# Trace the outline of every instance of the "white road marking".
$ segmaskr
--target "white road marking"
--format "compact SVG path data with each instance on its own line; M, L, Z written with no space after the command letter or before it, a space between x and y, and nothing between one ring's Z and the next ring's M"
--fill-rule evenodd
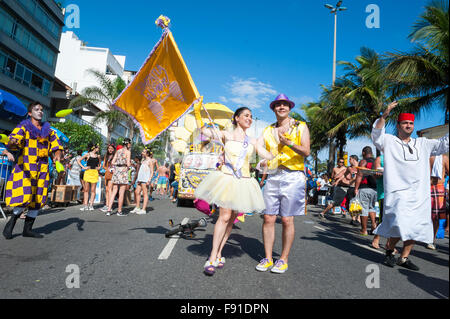
M164 248L160 255L159 254L158 260L167 260L169 257L176 243L180 237L178 236L179 237L171 238L167 244ZM182 224L187 223L189 220L189 218L185 218L182 222Z
M376 249L368 246L353 242L353 244L362 248L364 248L380 254L384 254L383 252ZM332 232L327 229L322 228L317 226L313 226L316 228L320 230L325 231L340 237L346 239L348 239L347 238L339 234Z

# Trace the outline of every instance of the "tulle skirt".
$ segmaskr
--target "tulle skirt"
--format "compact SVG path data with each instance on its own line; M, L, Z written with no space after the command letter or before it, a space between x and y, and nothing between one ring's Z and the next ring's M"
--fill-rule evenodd
M210 204L215 204L220 207L230 209L238 212L247 213L261 212L266 209L261 189L255 178L241 178L239 179L231 175L225 174L220 171L214 171L206 176L196 189L194 196L207 202Z

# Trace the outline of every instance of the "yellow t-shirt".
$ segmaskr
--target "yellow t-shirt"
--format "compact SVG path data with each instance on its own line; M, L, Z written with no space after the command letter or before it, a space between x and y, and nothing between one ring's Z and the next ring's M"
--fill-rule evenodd
M176 163L175 166L175 181L179 181L181 164L180 163Z
M268 162L268 169L271 170L277 169L279 166L283 166L291 170L297 170L304 171L304 157L300 155L290 148L289 147L277 142L274 136L275 132L276 122L266 128L263 133L266 149L276 156L274 159ZM302 132L306 126L306 122L296 121L291 125L288 133L285 134L286 137L297 145L301 145Z

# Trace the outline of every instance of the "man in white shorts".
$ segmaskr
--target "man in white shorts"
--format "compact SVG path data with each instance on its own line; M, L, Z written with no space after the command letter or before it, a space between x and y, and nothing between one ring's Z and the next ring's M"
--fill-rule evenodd
M266 207L264 213L263 236L265 256L255 268L259 271L265 271L270 270L275 273L283 273L288 270L288 256L295 238L294 216L305 215L306 207L306 181L304 160L310 153L310 144L309 131L305 122L296 121L289 116L290 110L296 105L281 93L270 105L276 116L277 122L267 127L264 131L263 135L266 148L277 157L273 160L268 162L268 178L264 190L264 199ZM273 262L272 253L275 237L275 223L277 216L281 216L282 224L282 253L279 260Z

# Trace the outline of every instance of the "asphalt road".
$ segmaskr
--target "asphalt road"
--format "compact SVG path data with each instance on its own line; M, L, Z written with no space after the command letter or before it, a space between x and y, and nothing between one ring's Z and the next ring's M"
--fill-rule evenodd
M308 207L308 216L295 218L296 231L295 240L289 259L289 270L284 274L262 273L255 270L256 264L264 257L261 230L262 219L258 215L247 217L245 223L237 223L223 253L227 260L224 269L218 270L212 278L203 275L203 265L210 251L215 218L208 218L208 227L198 230L196 238L168 240L164 235L169 228L168 219L180 222L185 218L197 219L206 216L191 207L177 207L166 198L148 202L151 210L147 215L107 216L98 210L89 212L81 212L78 206L51 209L42 213L35 222L34 230L45 235L43 239L22 238L21 234L23 222L18 220L12 240L0 239L0 298L58 298L127 299L131 298L172 299L236 299L328 299L332 298L343 299L442 299L449 298L449 238L438 240L436 252L426 249L424 245L418 244L410 257L421 269L418 273L399 267L391 269L382 264L384 249L376 250L369 247L372 236L364 237L360 236L356 227L349 225L348 219L332 216L324 221L317 218L318 207ZM281 252L281 223L276 223L275 259ZM6 222L2 219L0 225L2 230Z

